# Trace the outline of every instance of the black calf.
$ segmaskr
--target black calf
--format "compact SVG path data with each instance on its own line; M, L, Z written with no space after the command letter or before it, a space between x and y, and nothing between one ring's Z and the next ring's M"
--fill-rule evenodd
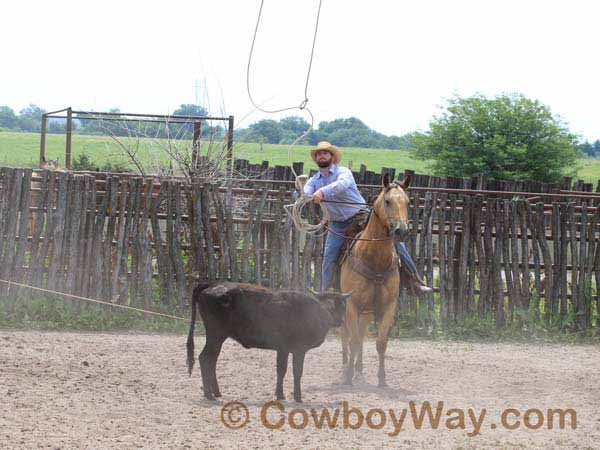
M284 399L283 382L286 373L289 353L293 354L294 398L295 402L301 402L301 380L305 355L308 350L322 344L329 329L341 325L345 310L345 302L352 294L327 293L311 295L294 291L284 291L274 292L260 286L240 283L223 282L211 284L203 284L195 288L193 295L191 321L187 344L187 357L188 371L191 376L194 363L194 329L196 317L196 310L198 306L206 332L206 342L199 358L204 394L207 399L213 399L221 395L216 376L216 364L223 343L229 336L246 348L256 348L277 350L277 376L276 395L277 399Z

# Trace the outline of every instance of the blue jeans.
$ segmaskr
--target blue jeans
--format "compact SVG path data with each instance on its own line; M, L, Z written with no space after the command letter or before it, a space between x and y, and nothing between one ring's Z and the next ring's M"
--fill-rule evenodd
M402 264L405 264L408 270L413 274L417 274L417 270L416 266L409 253L404 242L394 241L394 245L397 253L401 260Z
M321 292L323 292L328 288L338 257L340 249L344 242L343 233L345 229L351 222L352 218L344 222L330 222L325 244L322 267ZM395 248L402 262L412 274L417 274L417 268L408 251L404 242L393 241ZM338 235L333 233L329 230L333 230Z
M322 267L321 292L323 292L328 288L338 257L340 249L345 240L343 236L343 233L346 227L351 223L353 218L351 218L346 221L340 222L331 221L328 225L328 232L326 236ZM337 234L332 233L331 230L333 230Z

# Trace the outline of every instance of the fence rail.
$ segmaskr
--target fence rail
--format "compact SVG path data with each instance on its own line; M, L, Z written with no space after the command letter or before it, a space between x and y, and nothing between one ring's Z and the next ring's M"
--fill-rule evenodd
M289 188L235 188L204 183L188 184L181 180L167 180L159 185L149 178L109 176L99 185L93 175L42 171L36 177L30 169L0 168L0 278L43 288L140 307L158 304L174 310L187 308L191 287L199 280L226 279L259 283L275 288L307 289L319 287L323 239L297 232L282 206L290 201ZM419 300L401 293L399 314L433 325L473 318L492 318L498 326L520 324L527 313L559 326L580 329L599 329L600 304L596 289L600 284L600 209L584 206L596 200L564 197L550 203L439 192L411 192L408 247L425 279L437 292ZM0 283L0 299L32 295L21 288ZM378 190L372 189L368 195L371 200Z

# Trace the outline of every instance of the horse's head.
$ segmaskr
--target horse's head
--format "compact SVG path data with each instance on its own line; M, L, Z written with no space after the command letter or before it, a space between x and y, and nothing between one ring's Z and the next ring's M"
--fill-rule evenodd
M382 191L378 196L374 204L373 211L382 224L388 230L388 236L396 238L400 240L404 240L408 233L408 209L409 199L406 190L410 183L410 174L406 179L399 183L392 182L390 175L385 173L382 182Z

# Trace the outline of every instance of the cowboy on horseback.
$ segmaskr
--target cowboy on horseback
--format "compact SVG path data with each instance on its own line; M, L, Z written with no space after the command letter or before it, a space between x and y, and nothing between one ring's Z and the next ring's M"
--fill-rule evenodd
M312 196L313 202L319 203L325 200L324 204L330 215L323 258L321 291L328 290L340 250L345 241L344 230L363 217L365 200L358 190L354 177L350 169L338 165L341 159L341 151L335 146L326 141L318 142L317 147L311 150L311 157L319 167L319 171L307 181L303 188L303 194ZM418 274L416 266L406 248L404 242L394 240L394 247L400 258L400 265L410 283L411 290L418 295L431 292L431 288L425 285ZM326 200L353 203L357 204L337 203L330 203Z

